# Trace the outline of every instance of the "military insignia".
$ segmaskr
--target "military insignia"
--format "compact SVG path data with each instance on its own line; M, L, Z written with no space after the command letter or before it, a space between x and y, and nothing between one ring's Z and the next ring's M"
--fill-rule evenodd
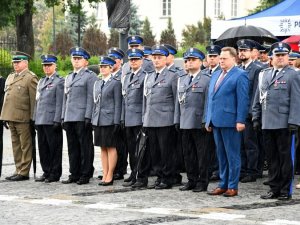
M48 59L48 55L47 55L44 56L46 61Z
M190 52L193 52L195 50L192 48L190 48Z
M280 42L281 43L278 43L279 48L282 48L283 46L284 45Z
M135 40L137 38L134 36L132 36L132 40Z
M132 49L132 53L135 53L136 51L136 49Z
M214 51L215 46L211 46L211 51Z
M243 40L245 39L241 40L241 43L242 45L245 44L245 40Z
M79 47L75 47L77 48L74 50L79 51Z

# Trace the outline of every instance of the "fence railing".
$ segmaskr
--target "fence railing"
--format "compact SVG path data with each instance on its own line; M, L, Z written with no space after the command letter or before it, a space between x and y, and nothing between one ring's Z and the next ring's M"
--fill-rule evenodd
M10 52L14 50L16 50L17 46L16 38L12 37L0 37L0 75L4 77L7 77L10 72L11 74L12 69L11 56Z

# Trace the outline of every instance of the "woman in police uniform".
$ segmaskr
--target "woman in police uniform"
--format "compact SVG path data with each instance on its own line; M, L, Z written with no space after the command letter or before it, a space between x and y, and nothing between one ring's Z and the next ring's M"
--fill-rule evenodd
M102 79L95 82L93 92L94 102L94 106L92 118L92 123L94 127L94 138L95 146L101 146L101 159L103 171L103 177L99 185L107 186L113 184L113 174L117 161L117 155L116 146L118 134L120 129L121 107L122 103L121 86L121 82L112 76L112 68L115 62L112 58L108 57L101 57L99 67L100 65L100 72Z

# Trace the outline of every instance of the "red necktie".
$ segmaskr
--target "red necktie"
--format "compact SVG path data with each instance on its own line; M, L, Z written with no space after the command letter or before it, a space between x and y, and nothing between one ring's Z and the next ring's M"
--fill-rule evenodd
M225 76L227 73L226 69L225 71L224 69L217 81L215 85L214 90L216 91L223 80Z

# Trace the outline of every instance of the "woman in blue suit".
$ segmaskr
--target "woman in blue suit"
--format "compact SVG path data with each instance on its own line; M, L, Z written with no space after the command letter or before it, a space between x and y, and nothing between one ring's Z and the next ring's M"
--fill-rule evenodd
M121 82L112 76L112 68L115 62L112 58L108 57L101 57L99 67L100 65L100 74L102 75L102 79L95 82L93 91L94 105L93 113L92 118L92 123L94 127L94 138L95 146L101 146L101 159L103 171L103 176L101 182L98 184L104 186L113 185L113 175L114 171L117 161L117 154L116 145L119 133L121 114L122 97L121 94Z

